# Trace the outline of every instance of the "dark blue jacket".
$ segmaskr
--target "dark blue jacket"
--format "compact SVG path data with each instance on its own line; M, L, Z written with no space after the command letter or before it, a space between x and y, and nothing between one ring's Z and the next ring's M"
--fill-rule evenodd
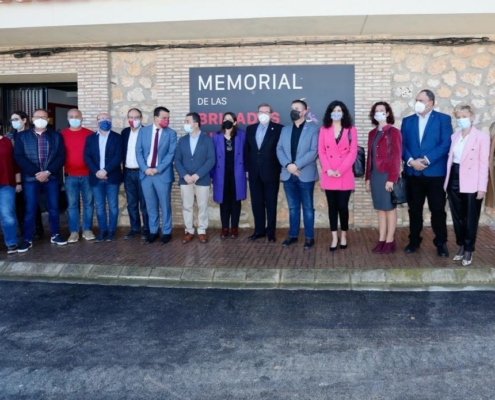
M213 140L207 135L201 132L200 131L198 140L194 155L191 154L190 143L190 135L188 134L179 139L175 152L175 166L180 178L179 185L187 185L183 177L188 174L191 175L197 174L200 178L195 184L199 186L210 186L210 172L213 168L216 162L215 155L215 150Z
M111 184L120 184L122 181L122 170L121 166L122 162L122 135L110 130L105 149L105 170L107 173L107 182ZM91 186L95 186L100 179L96 178L96 174L100 169L100 163L99 140L98 134L95 132L87 137L84 150L84 159L86 164L90 171L89 178L89 182Z
M41 168L39 160L38 145L38 139L33 130L27 130L20 132L16 135L14 149L14 157L21 170L22 179L28 182L36 181L35 174L43 170L48 170L51 174L49 180L57 179L61 179L62 171L65 161L66 153L62 135L58 132L53 130L48 130L43 134L47 136L49 144L49 153L46 168Z

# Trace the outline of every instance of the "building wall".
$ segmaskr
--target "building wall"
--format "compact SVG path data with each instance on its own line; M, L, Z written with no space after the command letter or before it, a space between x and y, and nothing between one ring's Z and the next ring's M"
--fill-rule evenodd
M454 105L461 101L470 102L478 112L477 126L485 130L495 118L495 46L442 47L382 44L350 44L343 45L279 46L212 49L176 49L134 53L114 53L84 52L40 58L15 59L11 56L0 56L0 74L59 73L75 71L78 75L79 105L84 114L86 125L92 128L97 112L107 109L111 111L116 131L126 126L126 112L131 107L139 107L144 111L146 123L150 123L152 110L157 105L163 105L171 109L171 125L181 136L184 115L189 111L189 67L274 65L355 64L355 87L356 109L355 122L358 132L360 145L366 146L367 134L371 128L367 115L373 102L387 99L393 106L399 128L401 118L412 113L412 105L417 92L423 88L429 88L437 94L439 110L450 114ZM356 191L351 199L351 221L357 226L376 225L376 214L372 207L371 198L364 190L364 182L358 179ZM328 227L326 200L317 183L315 190L316 226ZM180 192L175 184L172 199L174 224L182 225ZM288 226L288 215L284 193L280 188L278 222L279 226ZM253 226L249 197L243 204L241 227ZM212 226L220 226L218 206L212 202L210 217ZM122 213L119 223L125 225L129 224L125 209L125 197L121 195L120 204ZM399 206L399 225L408 224L407 208ZM291 99L287 99L287 109L278 112L288 112ZM334 100L329 92L328 102ZM425 222L430 219L426 212ZM257 103L251 106L255 111Z

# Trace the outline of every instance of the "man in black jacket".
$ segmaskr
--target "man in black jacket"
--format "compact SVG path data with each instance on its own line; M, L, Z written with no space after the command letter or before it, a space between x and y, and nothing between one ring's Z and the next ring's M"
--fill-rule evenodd
M258 106L258 123L248 126L246 130L245 163L248 175L252 207L255 223L254 233L247 239L252 240L268 236L268 241L272 243L276 241L275 233L277 210L277 202L280 180L281 167L276 154L276 148L283 125L271 121L273 110L269 104L263 103Z

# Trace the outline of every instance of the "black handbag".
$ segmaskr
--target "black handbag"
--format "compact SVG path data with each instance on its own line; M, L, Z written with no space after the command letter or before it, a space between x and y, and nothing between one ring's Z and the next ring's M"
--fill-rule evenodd
M357 156L355 161L353 165L353 172L354 176L359 178L364 176L365 174L366 165L365 160L365 151L363 147L359 146L357 146L358 150L357 151ZM349 146L351 143L352 138L351 135L351 131L349 127L348 132L348 136Z
M393 189L391 193L391 202L396 205L398 204L402 204L407 202L407 184L406 177L404 171L402 171L400 176L397 182L393 184ZM387 133L387 138L389 153L389 158L391 158L391 143L390 132Z

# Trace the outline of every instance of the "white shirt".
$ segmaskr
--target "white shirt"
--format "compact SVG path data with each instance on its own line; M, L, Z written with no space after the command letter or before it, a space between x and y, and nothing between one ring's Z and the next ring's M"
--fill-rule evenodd
M106 145L108 140L109 132L105 135L101 134L98 130L97 135L98 133L99 143L100 164L100 170L104 170L105 168L105 163Z
M128 145L125 163L125 167L134 169L139 168L136 155L136 145L139 132L139 128L135 133L131 128L129 137L128 141Z
M155 126L154 124L153 127L151 141L151 146L149 155L147 159L147 163L148 167L150 167L152 162L153 157L153 153L155 137L157 129L159 129L158 134L158 144L159 144L161 136L163 129ZM158 157L156 163L158 166Z
M199 139L201 132L197 132L199 133L194 138L190 133L190 146L191 154L194 155L195 149L199 140Z
M469 136L469 134L467 135L463 138L462 133L461 133L458 138L454 146L453 151L453 163L460 164L461 162L463 152Z

